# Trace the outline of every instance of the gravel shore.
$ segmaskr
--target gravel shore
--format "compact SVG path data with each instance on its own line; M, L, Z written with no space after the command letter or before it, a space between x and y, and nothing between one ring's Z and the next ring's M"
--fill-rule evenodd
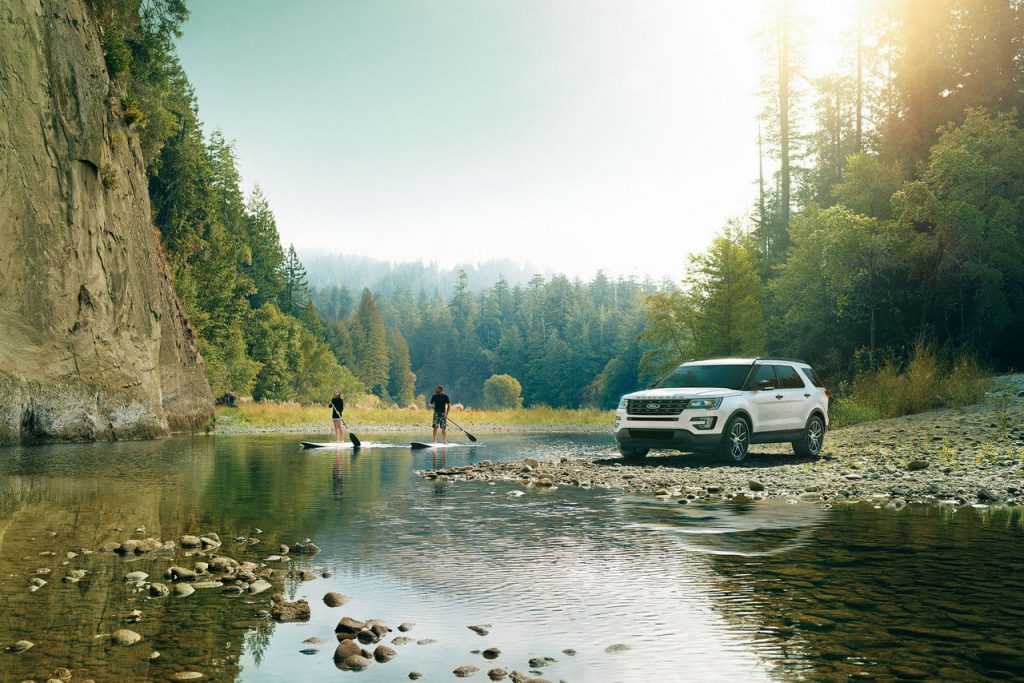
M1016 505L1024 503L1024 375L999 376L983 402L959 409L943 409L905 417L874 421L829 432L820 459L799 458L787 445L754 446L743 465L724 465L709 455L653 453L641 464L630 464L618 457L603 457L491 464L487 461L462 467L422 471L424 477L458 480L515 481L527 487L570 486L604 488L680 499L679 503L717 501L743 495L750 498L783 497L790 500L819 503L872 500L882 505L898 506L913 502L985 505L997 504Z

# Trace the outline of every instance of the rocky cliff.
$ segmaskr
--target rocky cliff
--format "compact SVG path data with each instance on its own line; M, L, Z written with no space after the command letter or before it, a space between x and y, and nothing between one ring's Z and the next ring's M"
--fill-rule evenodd
M211 395L197 342L176 298L152 227L144 164L138 144L121 117L104 64L98 31L83 0L3 0L0 4L0 444L46 440L146 438L205 428L213 421Z

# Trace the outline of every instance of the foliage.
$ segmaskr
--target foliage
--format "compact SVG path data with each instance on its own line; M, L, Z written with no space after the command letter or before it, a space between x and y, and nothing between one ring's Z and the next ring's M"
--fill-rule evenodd
M521 394L522 388L520 382L510 375L506 374L493 375L484 382L483 391L484 407L489 410L495 410L514 409L522 407L522 398Z
M979 401L992 383L991 376L985 372L974 358L962 353L950 363L943 362L931 345L919 340L914 346L910 356L904 364L891 357L875 367L869 367L858 374L852 385L838 403L841 408L840 417L848 424L858 416L891 417L916 413L935 407L958 407Z

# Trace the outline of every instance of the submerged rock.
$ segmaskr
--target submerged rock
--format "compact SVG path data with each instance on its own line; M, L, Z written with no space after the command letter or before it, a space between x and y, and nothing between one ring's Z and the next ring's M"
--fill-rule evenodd
M142 636L136 632L126 629L120 629L111 633L111 640L116 644L124 646L134 645L142 640Z
M385 645L378 645L373 654L374 658L377 662L384 663L389 661L397 656L397 652L393 649Z
M462 678L468 677L473 675L479 671L478 667L471 665L464 665L454 669L452 673L456 676Z
M299 621L304 622L310 620L310 607L307 601L303 599L293 602L288 602L282 594L275 594L272 598L271 615L276 621L283 622L294 622Z
M466 628L476 633L481 636L485 636L489 634L490 624L485 624L481 625L471 625Z

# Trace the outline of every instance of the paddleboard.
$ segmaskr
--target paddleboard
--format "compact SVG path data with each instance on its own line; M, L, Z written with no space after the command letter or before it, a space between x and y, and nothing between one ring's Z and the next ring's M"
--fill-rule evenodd
M354 446L350 441L338 442L325 442L321 443L315 442L309 442L301 441L300 443L304 449L310 449L320 448L337 449L351 448Z
M446 444L442 443L428 443L415 441L410 444L413 449L451 448L464 447L475 447L480 446L483 444L469 443L450 443Z

